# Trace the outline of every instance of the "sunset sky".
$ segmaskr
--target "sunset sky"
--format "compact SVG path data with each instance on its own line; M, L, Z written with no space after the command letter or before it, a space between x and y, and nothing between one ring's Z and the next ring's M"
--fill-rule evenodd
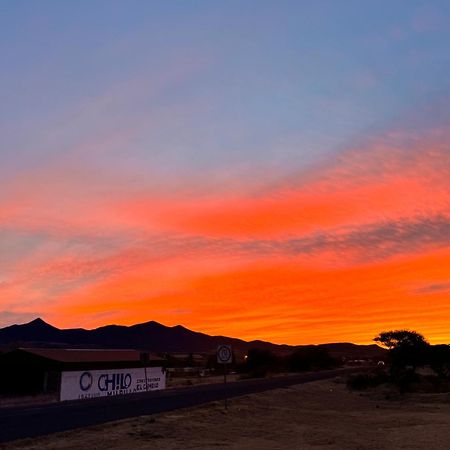
M368 344L379 331L406 327L422 333L433 343L450 343L450 2L405 0L217 1L44 1L2 0L0 12L0 327L41 318L56 326L92 328L112 323L127 325L154 320L170 326L180 324L197 331L279 343L300 344L345 341Z

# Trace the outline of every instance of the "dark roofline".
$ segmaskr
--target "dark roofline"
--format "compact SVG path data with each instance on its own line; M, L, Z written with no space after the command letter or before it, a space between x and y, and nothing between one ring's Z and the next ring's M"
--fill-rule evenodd
M131 363L164 361L164 359L148 352L141 352L137 350L130 349L126 350L122 349L82 349L72 348L68 349L54 348L20 348L16 350L34 355L45 359L63 363L96 363L100 362L109 363L122 363L129 362Z

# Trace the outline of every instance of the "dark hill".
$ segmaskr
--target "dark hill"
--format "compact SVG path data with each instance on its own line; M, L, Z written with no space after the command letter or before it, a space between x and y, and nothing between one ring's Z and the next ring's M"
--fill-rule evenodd
M5 346L19 345L49 347L112 348L130 348L143 349L153 352L213 352L219 344L231 344L234 350L245 352L252 348L266 349L278 354L288 354L300 347L273 344L268 342L258 340L249 342L239 339L222 336L212 336L202 333L192 331L180 325L169 327L154 321L128 326L110 325L90 330L80 328L70 329L59 329L50 325L39 318L26 324L20 325L14 325L0 329L0 345ZM356 359L381 357L386 351L375 345L362 346L348 343L322 344L333 357L346 357Z
M329 344L322 344L319 346L325 348L332 357L338 358L345 357L349 359L362 359L371 358L375 359L378 358L382 358L386 356L386 350L375 344L367 345L358 345L351 343L331 343Z
M72 329L59 329L50 325L39 318L22 325L14 325L0 329L0 345L23 344L46 347L65 347L132 348L144 349L154 352L206 352L214 350L220 344L230 344L237 350L245 351L249 348L256 346L262 348L278 349L289 348L288 346L281 346L261 341L254 344L238 339L220 336L214 336L192 331L180 325L168 327L154 321L128 326L110 325L90 330L80 328Z
M28 323L21 325L14 325L0 329L0 343L4 344L16 341L22 341L26 342L35 341L51 342L59 339L61 330L48 324L40 318L38 318Z

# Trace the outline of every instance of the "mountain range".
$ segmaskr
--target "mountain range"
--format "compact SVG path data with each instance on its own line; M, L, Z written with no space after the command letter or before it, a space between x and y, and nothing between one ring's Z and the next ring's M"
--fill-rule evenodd
M5 348L22 347L119 348L135 348L158 353L193 352L198 353L215 351L218 345L223 344L231 345L235 351L245 352L252 348L266 349L281 355L290 353L305 346L295 346L275 344L259 340L249 341L223 336L212 336L190 330L180 325L169 327L154 321L129 326L109 325L90 330L81 328L65 329L60 329L49 324L39 318L28 323L0 328L0 346ZM374 358L381 358L385 356L385 350L376 345L358 345L350 343L318 344L335 357L340 357L344 356L355 359Z

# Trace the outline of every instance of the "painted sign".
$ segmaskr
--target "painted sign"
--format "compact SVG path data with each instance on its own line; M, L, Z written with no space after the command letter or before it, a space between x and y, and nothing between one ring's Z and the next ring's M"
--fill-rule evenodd
M166 385L166 376L161 367L149 367L145 368L114 369L85 371L72 371L62 372L61 376L60 401L68 400L83 399L139 393L147 391L165 389Z
M217 349L217 362L220 364L231 364L232 362L232 350L230 345L219 345Z

